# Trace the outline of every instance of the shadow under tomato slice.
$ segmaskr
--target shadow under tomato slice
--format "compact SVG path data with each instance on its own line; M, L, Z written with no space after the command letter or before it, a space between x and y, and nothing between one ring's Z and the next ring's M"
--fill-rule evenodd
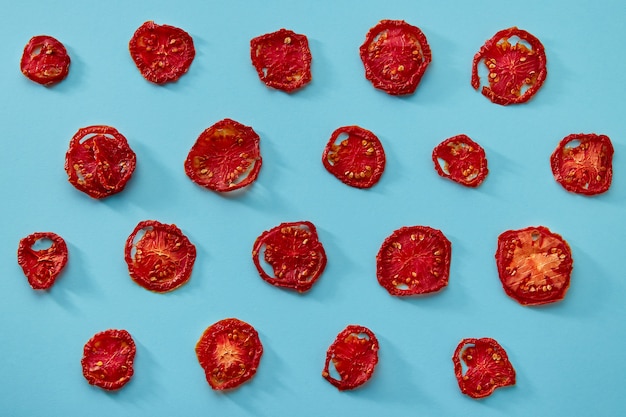
M37 290L44 290L48 289L52 286L66 264L68 259L68 249L64 240L57 234L50 232L37 232L26 237L20 240L17 253L18 263L22 269L31 287ZM48 247L37 248L38 244Z
M20 66L22 73L31 80L41 85L48 86L55 84L63 80L68 74L71 61L66 49L63 44L53 37L44 35L32 37L26 45L21 59Z
M441 176L468 187L477 187L482 183L488 174L487 161L484 149L478 144L465 135L458 135L447 139L435 147L433 151L432 158L437 172Z
M130 334L125 330L120 330L110 329L96 334L84 345L84 353L81 362L83 374L89 384L97 386L106 390L116 390L121 388L129 382L134 372L133 365L136 352L136 346Z

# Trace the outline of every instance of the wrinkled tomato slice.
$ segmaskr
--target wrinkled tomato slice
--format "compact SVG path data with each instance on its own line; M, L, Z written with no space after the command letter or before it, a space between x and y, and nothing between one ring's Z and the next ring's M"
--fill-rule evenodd
M263 347L256 330L250 324L234 318L227 318L213 324L206 329L197 343L195 350L199 362L205 373L207 381L214 390L223 390L235 388L249 380L255 375L263 353Z
M523 305L538 305L555 302L564 298L570 283L570 277L573 267L573 261L570 248L566 241L559 235L542 226L506 231L499 236L496 257L498 271L505 293Z
M614 149L608 136L593 134L571 134L561 140L551 157L551 166L554 177L567 191L585 195L595 195L608 191L612 181L612 161Z
M435 147L432 154L432 158L437 172L441 176L468 187L477 187L482 183L488 174L487 161L484 149L478 144L465 135L458 135L447 139Z
M325 379L340 390L348 390L353 389L367 382L372 376L378 360L379 343L373 332L365 327L357 325L349 325L337 335L335 340L328 349L325 364L322 375Z
M380 141L372 132L357 126L347 126L339 128L333 132L330 139L323 152L322 161L327 170L345 184L358 188L369 188L378 182L384 170L386 161L384 150Z
M482 94L495 103L500 105L517 104L527 102L541 87L547 75L545 48L538 39L527 31L512 27L498 32L482 46L474 58L473 63L471 83L474 89L479 89L481 82L478 67L481 60L486 67L488 72L486 78L489 84L482 87Z
M173 26L156 24L152 21L147 21L138 28L129 42L129 48L130 54L140 72L145 79L156 84L162 84L175 81L188 71L195 56L195 50L192 37L182 29Z
M125 247L125 258L131 278L139 285L151 291L162 293L174 290L186 283L190 278L196 256L196 248L177 226L165 224L152 220L147 220L139 223L127 240Z
M89 384L94 385L107 390L116 390L122 388L131 378L134 372L133 368L133 364L136 352L136 345L130 334L125 330L120 330L110 329L96 334L84 345L84 353L81 362L83 374Z
M252 63L261 79L267 86L287 92L291 92L304 86L311 81L311 66L312 56L310 51L307 37L286 29L281 30L251 39L251 55Z
M441 231L425 226L411 226L398 229L385 239L377 255L377 274L378 282L393 296L407 296L424 294L438 291L448 284L451 255L451 244Z
M432 58L431 51L425 35L420 29L401 20L382 20L367 33L365 41L360 48L360 55L364 65L366 78L372 83L375 88L382 90L391 95L404 95L414 93Z
M66 264L68 259L68 250L65 240L53 232L36 232L20 240L17 253L18 263L23 270L31 287L37 290L45 290L51 287ZM37 249L38 244L43 246Z
M282 223L268 231L263 232L255 241L252 253L254 263L261 277L267 282L278 287L287 288L302 292L309 291L322 273L326 265L327 260L324 248L319 240L315 226L306 220L300 222ZM273 276L267 273L263 267L261 257L273 269Z
M262 160L260 152L260 138L252 128L230 119L224 119L203 131L191 149L185 162L185 172L190 179L197 184L210 190L221 192L233 191L244 187L256 180L262 165Z
M44 35L40 35L34 37L29 40L24 49L20 64L21 72L28 78L33 81L42 85L49 86L62 81L68 74L71 61L66 49L62 43L53 37Z
M466 338L461 341L454 352L453 359L455 373L461 392L473 398L483 398L492 394L495 389L516 384L516 373L505 351L498 342L490 338Z

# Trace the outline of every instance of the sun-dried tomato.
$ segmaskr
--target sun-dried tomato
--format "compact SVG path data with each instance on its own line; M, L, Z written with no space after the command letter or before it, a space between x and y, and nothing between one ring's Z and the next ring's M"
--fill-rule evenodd
M121 388L130 380L134 373L133 364L136 352L136 346L134 341L130 334L125 330L120 330L110 329L96 334L84 345L84 353L81 362L83 374L89 384L97 386L106 390L116 390Z
M482 183L488 174L487 161L484 149L478 144L465 135L461 134L447 139L435 147L432 154L432 158L437 172L441 176L468 187L477 187Z
M369 188L378 182L384 170L386 161L383 147L378 137L370 131L357 126L345 126L337 129L333 132L330 139L323 152L322 161L325 168L342 182L350 186L358 188Z
M66 264L68 259L68 249L64 240L57 234L50 232L36 232L20 240L17 253L17 259L26 276L31 287L37 290L41 289L45 290L51 287ZM39 244L43 246L39 249L35 247ZM50 243L49 247L46 243Z
M559 235L542 226L506 231L499 236L496 257L498 273L504 289L508 295L523 305L537 305L555 302L563 299L570 284L570 277L573 267L573 261L570 248L566 241Z
M198 360L205 373L207 381L214 390L223 390L235 388L249 380L255 375L263 353L263 347L256 330L249 324L235 318L227 318L213 324L206 329L197 343L195 349Z
M138 224L127 240L125 247L125 258L131 278L139 285L151 291L162 293L174 290L186 283L190 278L196 256L196 248L176 225L170 225L151 220L146 220Z
M517 104L526 102L537 92L544 82L547 75L545 48L538 39L527 31L512 27L498 32L482 46L474 58L473 63L471 83L474 89L479 89L481 82L478 66L482 60L488 71L487 79L489 85L483 85L481 93L493 102L500 105Z
M49 86L59 82L66 78L68 74L71 61L66 49L62 43L53 37L45 35L40 35L34 37L29 40L24 49L20 64L21 72L28 78L33 81L42 85Z

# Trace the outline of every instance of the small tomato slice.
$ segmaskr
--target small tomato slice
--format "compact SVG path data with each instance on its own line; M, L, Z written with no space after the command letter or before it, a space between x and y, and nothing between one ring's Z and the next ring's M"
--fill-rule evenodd
M411 226L398 229L385 239L377 255L377 281L393 296L407 296L424 294L438 291L448 284L451 255L451 244L441 231L425 226Z
M564 298L570 283L570 277L573 267L573 261L570 248L566 241L559 235L542 226L506 231L499 236L496 257L498 273L506 294L523 305L538 305L555 302Z
M136 352L136 346L132 337L126 330L110 329L96 334L84 345L84 353L81 362L83 374L89 384L97 386L106 390L116 390L122 388L131 378L134 372L133 365Z
M31 287L37 290L47 290L53 285L56 279L66 264L68 259L68 250L65 240L53 232L36 232L20 240L17 253L17 257L18 263L23 270ZM39 249L35 247L40 241L43 246L50 242L49 246Z
M321 375L334 386L341 390L350 390L358 387L365 383L372 377L378 358L379 343L376 337L372 331L365 327L357 325L349 325L342 331L337 336L335 340L328 349L324 368ZM335 374L339 377L336 378L331 374Z
M492 394L495 389L516 384L516 373L505 351L498 342L490 338L466 338L461 341L454 352L453 359L455 373L461 392L473 398L483 398Z
M370 131L357 126L345 126L337 129L333 132L330 139L323 152L322 161L325 168L334 176L347 185L358 188L370 188L378 182L384 170L386 161L384 150L378 137Z
M214 390L223 390L235 388L249 380L255 375L263 353L263 347L256 330L249 324L235 318L227 318L213 324L206 329L197 343L195 349L198 360L205 373L207 381Z
M65 79L68 74L71 61L66 49L62 43L53 37L45 35L41 35L33 37L29 40L24 49L20 64L21 71L29 79L41 85L48 86L55 84Z
M139 285L151 291L162 293L174 290L186 283L190 278L196 256L196 248L176 225L170 225L151 220L147 220L139 223L127 240L125 247L125 258L131 278Z
M447 139L435 147L432 154L432 158L437 172L441 176L468 187L477 187L482 183L488 174L487 161L484 149L477 143L472 140L467 136L462 134Z
M612 161L614 149L609 137L605 135L589 134L571 134L562 139L551 156L551 167L555 180L570 192L586 195L595 195L608 191L612 181Z

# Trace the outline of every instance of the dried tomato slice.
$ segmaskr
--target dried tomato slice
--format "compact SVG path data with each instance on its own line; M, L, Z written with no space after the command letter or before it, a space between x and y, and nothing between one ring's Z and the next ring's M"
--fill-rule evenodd
M337 336L335 340L328 349L324 368L322 372L322 376L333 385L340 390L351 390L365 383L372 377L378 358L379 343L376 337L372 331L365 327L357 325L349 325L342 331ZM331 362L334 369L330 370ZM339 377L337 378L332 375L334 373Z
M252 62L260 78L267 86L287 92L291 92L304 86L311 81L311 66L312 56L310 51L307 36L285 29L281 29L275 32L256 37L251 40L251 56Z
M484 149L477 143L472 140L466 135L462 134L447 139L435 147L432 154L432 158L437 172L441 176L449 179L467 187L477 187L482 183L488 174L487 161Z
M26 276L31 287L37 290L45 290L51 287L66 264L68 259L68 249L65 241L57 234L50 232L36 232L20 240L17 253L17 259ZM35 248L38 242L47 243L52 243L48 246L40 249Z
M195 56L195 50L192 37L185 31L177 27L157 24L152 21L147 21L136 30L129 43L130 54L140 72L145 79L156 84L162 84L175 81L188 71Z
M327 260L324 248L319 240L315 226L311 222L305 221L300 222L282 223L268 231L264 231L255 241L252 253L254 263L261 277L267 282L278 287L293 289L299 292L305 292L309 290L321 275L326 265ZM273 268L274 276L270 276L261 265L261 257Z
M247 186L256 180L262 165L262 160L260 152L260 138L252 128L230 119L225 119L216 123L202 132L188 154L185 164L185 172L190 179L197 184L210 190L221 192L228 192Z
M506 386L515 385L516 373L505 351L498 342L490 338L466 338L461 341L454 352L453 359L455 373L461 392L473 398L483 398L492 394L495 389Z
M570 248L566 241L559 235L542 226L506 231L499 236L496 257L498 271L505 293L523 305L537 305L555 302L564 298L570 283L570 277L573 267L573 261Z
M106 390L116 390L121 388L128 383L134 373L133 364L136 352L136 346L134 341L130 334L125 330L110 329L96 334L84 345L84 353L81 362L83 374L89 384L97 386Z
M411 226L398 229L385 239L377 255L377 276L379 283L393 296L406 296L430 293L438 291L448 284L451 255L451 244L441 231L425 226Z
M425 35L420 29L401 20L382 20L367 33L365 41L360 48L360 55L364 65L366 78L372 83L374 87L382 90L391 95L405 95L414 93L420 81L432 59L431 51Z
M263 347L256 330L249 324L235 318L227 318L213 324L206 329L197 343L195 350L199 362L205 373L207 381L214 390L223 390L235 388L249 380L255 375L263 353Z
M609 137L605 135L585 134L570 134L562 139L551 156L551 166L554 177L567 191L585 195L595 195L608 191L612 181L612 160L614 149Z
M370 188L378 182L384 170L386 161L383 147L379 139L370 131L357 126L345 126L337 129L333 132L330 139L323 152L322 161L327 170L345 184L358 188Z
M174 290L186 283L190 278L196 256L196 248L176 225L170 225L151 220L147 220L139 223L127 240L125 247L125 258L131 278L139 285L151 291L162 293Z
M512 27L498 32L482 46L474 58L473 63L471 83L474 89L479 89L481 83L477 67L482 60L488 71L487 79L489 84L482 87L482 94L494 103L502 105L526 103L541 87L547 75L545 48L538 39L527 31Z
M57 83L65 79L68 74L71 61L66 49L62 43L53 37L45 35L40 35L34 37L29 40L24 49L20 64L21 71L26 77L35 82L45 86L49 86Z

